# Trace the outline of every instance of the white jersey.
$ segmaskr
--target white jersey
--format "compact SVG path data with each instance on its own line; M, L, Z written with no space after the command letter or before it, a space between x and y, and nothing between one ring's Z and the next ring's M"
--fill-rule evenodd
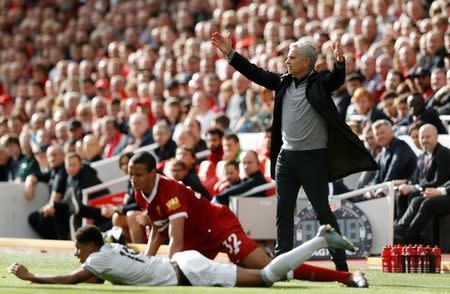
M178 281L175 271L168 258L163 257L147 256L141 253L136 253L124 245L113 243L115 244L106 244L101 247L99 251L91 254L83 265L83 268L93 273L97 277L109 281L114 284L135 285L177 285Z

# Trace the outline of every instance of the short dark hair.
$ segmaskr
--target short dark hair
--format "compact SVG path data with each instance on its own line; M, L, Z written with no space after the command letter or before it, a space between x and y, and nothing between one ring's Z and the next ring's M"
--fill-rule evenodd
M224 166L225 168L229 166L233 166L235 169L239 170L239 163L237 161L233 160L228 160L230 161L226 161Z
M132 164L142 164L146 166L148 172L149 172L156 168L156 161L153 155L146 151L142 151L142 152L137 153L131 157L130 161L128 161Z
M183 146L179 146L178 145L177 150L187 151L186 152L190 153L193 158L196 158L196 154L195 149L185 145L181 145Z
M206 135L216 135L220 137L221 139L224 135L224 132L219 128L211 128L207 130Z
M122 159L126 157L129 161L134 155L134 153L132 152L123 152L125 153L121 153L119 157L118 163L119 165L119 169L120 167L120 163L122 160Z
M188 167L184 161L180 159L172 158L169 162L171 166L178 166L182 168L184 170L188 170Z
M86 225L77 230L75 234L75 239L77 243L81 243L84 244L92 242L93 243L99 248L103 246L104 244L104 240L101 232L96 226L92 225Z
M381 101L383 101L389 99L394 99L399 96L397 94L395 91L388 91L390 90L386 91L381 95Z
M225 135L224 138L226 140L232 140L237 143L240 143L239 138L236 134L232 133Z
M69 152L69 153L65 155L65 159L68 160L74 158L75 158L80 162L82 162L82 158L81 157L78 153L74 152Z

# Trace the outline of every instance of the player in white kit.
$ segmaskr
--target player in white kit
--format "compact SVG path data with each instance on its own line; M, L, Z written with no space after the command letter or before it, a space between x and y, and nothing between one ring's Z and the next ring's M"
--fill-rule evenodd
M36 275L28 271L27 267L14 262L7 270L21 279L37 283L66 284L74 284L82 282L102 282L106 280L114 284L151 286L164 285L222 286L226 287L243 286L270 286L277 281L289 278L290 272L298 267L302 263L311 257L315 251L324 248L344 249L354 251L355 249L349 241L337 234L330 225L321 226L315 237L290 251L277 257L261 270L257 269L245 269L232 264L224 264L215 262L205 257L196 251L189 251L179 252L173 255L172 260L166 257L150 256L135 252L125 246L118 244L105 244L101 233L97 227L90 225L79 228L75 236L76 242L75 256L82 262L81 268L67 275L49 276Z

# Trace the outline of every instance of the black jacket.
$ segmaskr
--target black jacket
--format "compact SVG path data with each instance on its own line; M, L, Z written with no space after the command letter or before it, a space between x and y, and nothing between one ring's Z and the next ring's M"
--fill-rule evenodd
M224 205L229 205L229 196L234 196L242 194L252 189L253 188L267 183L263 174L259 171L258 171L236 184L228 186L224 191L219 194L215 195L217 202L218 202ZM248 196L246 197L265 197L265 190Z
M448 134L448 132L442 121L440 120L438 112L434 109L433 108L429 108L424 110L421 114L417 116L417 120L423 122L424 124L428 123L434 125L438 131L439 134ZM409 115L398 123L398 125L403 126L409 126L413 123L415 122L413 114L409 114Z
M376 159L377 162L380 168L376 173L376 175L372 184L377 184L388 181L400 179L407 179L411 177L417 165L417 157L414 152L405 141L399 139L394 137L390 144L380 152Z
M445 182L450 180L450 150L438 143L433 151L430 163L428 169L424 168L423 164L424 160L423 161L424 154L420 155L417 162L417 167L413 175L410 180L414 184L419 184L423 188L434 187L438 187L444 184Z
M329 181L333 181L354 173L366 170L374 170L378 168L377 164L358 137L354 134L350 128L341 118L331 97L331 92L338 88L345 81L345 63L336 64L333 71L314 72L307 78L306 97L311 106L327 121L328 133L327 147L328 153L328 177ZM275 169L276 161L282 145L281 127L282 107L282 100L285 95L286 90L293 80L293 76L286 73L282 75L267 71L251 63L239 54L235 53L230 63L233 67L249 79L258 84L270 90L275 90L275 100L272 130L271 157L271 176L275 179Z

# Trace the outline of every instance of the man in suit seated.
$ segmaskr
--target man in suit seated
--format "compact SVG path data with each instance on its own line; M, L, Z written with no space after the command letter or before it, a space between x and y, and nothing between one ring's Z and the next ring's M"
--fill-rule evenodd
M398 190L400 195L397 199L397 217L400 219L405 212L410 202L415 198L421 196L421 191L427 188L434 188L442 185L450 179L450 149L447 148L438 143L438 131L432 124L424 124L419 130L419 138L421 146L424 151L419 157L417 161L417 166L411 178L407 181L400 181L396 183L399 184Z
M242 162L244 170L246 177L240 182L234 185L229 186L229 187L219 194L214 197L215 201L222 204L227 205L229 204L229 197L232 196L239 195L246 192L255 187L266 183L264 176L261 172L259 166L258 154L254 151L250 150L245 152L242 158ZM265 197L265 192L263 191L250 196L253 197Z
M402 243L407 244L419 242L422 242L419 235L425 228L431 219L435 216L450 214L450 181L437 188L426 188L419 197L414 198L411 202L402 218L399 220L398 224L395 228L395 243Z
M390 122L386 120L377 120L372 126L372 130L374 134L377 144L383 148L376 158L376 160L380 168L376 172L375 176L369 185L373 185L389 181L408 178L412 175L416 166L416 162L417 158L414 152L407 143L395 137ZM383 194L383 190L377 190L374 194L368 193L364 194L364 198L369 199L373 197L378 197Z

